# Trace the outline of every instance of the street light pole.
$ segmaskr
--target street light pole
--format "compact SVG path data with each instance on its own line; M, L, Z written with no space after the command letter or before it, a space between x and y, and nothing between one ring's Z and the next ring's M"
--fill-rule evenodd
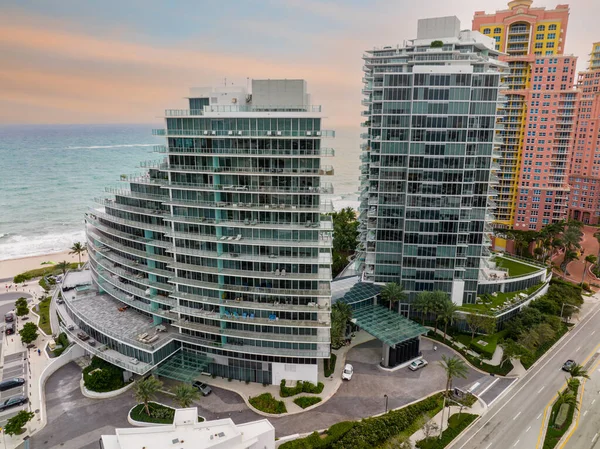
M384 394L385 402L385 413L389 412L388 411L388 395L386 394Z

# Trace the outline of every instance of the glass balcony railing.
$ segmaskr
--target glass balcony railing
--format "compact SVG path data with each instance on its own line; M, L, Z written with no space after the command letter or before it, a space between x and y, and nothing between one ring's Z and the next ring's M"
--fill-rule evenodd
M255 210L259 211L268 210L282 210L300 212L331 212L334 210L332 202L329 200L322 201L314 206L302 205L296 205L285 203L280 203L264 204L241 202L209 201L193 201L177 199L164 202L164 204L178 206L184 206L204 208L234 209L239 210Z
M158 195L135 191L129 190L106 187L105 192L113 194L118 196L149 200L159 202L161 202L169 199L169 195L166 193L163 195Z
M331 253L321 253L317 256L309 257L305 255L293 257L294 256L280 256L273 253L260 255L256 254L250 254L239 252L239 243L233 242L223 243L228 246L221 252L178 247L176 249L177 254L181 254L199 256L218 259L233 259L245 261L274 262L288 263L325 264L331 264ZM238 245L237 253L233 248ZM232 247L230 252L227 247ZM277 248L275 245L270 248Z
M333 167L328 165L317 168L284 168L252 167L241 166L239 167L218 167L210 166L161 164L160 170L175 172L184 172L188 171L195 172L220 173L243 174L258 174L291 175L333 175L334 171Z
M243 235L239 233L240 239L237 238L238 234L218 237L214 234L193 233L177 231L171 231L166 235L178 239L183 239L199 241L224 242L234 242L232 243L242 242L246 245L267 246L283 246L287 245L291 247L332 247L332 239L330 235L319 235L319 240L311 240L305 239L301 240L279 239L264 239L249 237L240 237ZM231 232L236 233L239 231L235 229Z
M153 209L137 207L115 202L115 201L111 199L96 198L93 200L97 203L109 208L141 214L153 216L159 216L171 213L167 210L158 208L157 209Z
M182 136L231 137L235 138L242 137L287 137L310 138L331 138L335 137L335 131L331 130L298 131L284 130L275 130L271 131L267 130L201 130L179 129L153 129L152 135L169 136Z
M227 328L223 329L216 327L190 321L186 319L182 319L173 323L172 326L218 335L246 338L251 339L273 341L298 342L315 342L330 343L330 336L278 334L267 332L260 332L244 331L236 329Z
M88 246L91 250L101 254L101 256L119 265L127 266L128 268L136 270L169 278L175 275L173 271L164 270L154 267L149 266L141 261L132 260L119 255L113 251L107 251L107 247L99 248L92 244Z
M116 230L99 222L98 220L95 220L88 215L86 219L88 223L89 223L95 228L110 235L141 244L153 246L162 248L171 249L173 246L172 242L165 241L154 239L145 238L137 236Z
M177 215L172 215L163 219L166 221L170 221L184 223L190 223L194 224L199 223L218 226L251 226L260 229L292 229L313 228L325 231L334 229L331 220L326 220L327 216L322 216L319 222L312 222L309 220L301 223L297 222L281 221L274 220L270 221L265 220L261 221L254 219L236 220L220 219L200 217L196 217ZM275 209L273 212L277 212Z
M306 194L332 194L334 190L332 183L323 183L319 186L304 186L300 187L294 186L274 186L262 184L241 185L231 184L209 184L195 183L171 181L168 186L171 187L184 187L187 189L191 188L199 190L218 191L228 192L251 193L255 192L262 193L276 193L293 194L297 193Z
M150 230L160 232L165 232L170 229L168 226L159 224L147 223L139 221L126 219L118 217L90 208L90 214L92 219L101 218L111 222L133 227L133 228Z
M321 105L273 105L231 104L229 105L208 105L203 107L203 109L169 109L165 110L165 117L177 117L200 116L206 113L216 112L225 113L230 112L234 113L245 112L249 113L270 112L280 112L319 113L323 111Z
M155 254L144 251L138 250L132 247L120 243L114 240L101 235L89 229L88 230L87 235L89 240L91 239L96 240L109 248L145 259L155 260L163 262L169 262L174 261L172 257Z
M335 150L332 148L308 149L256 149L234 148L213 148L209 149L199 148L168 147L164 145L158 145L154 147L154 152L162 153L207 156L214 156L218 155L231 156L260 156L287 157L330 157L335 156Z
M154 288L168 292L172 292L174 288L173 284L169 284L150 280L150 279L142 274L136 274L117 266L106 259L102 260L101 253L97 253L101 256L90 254L90 256L98 266L95 267L97 272L103 275L107 279L115 280L123 282L119 279L123 279L140 284L148 288ZM169 278L174 277L173 273Z

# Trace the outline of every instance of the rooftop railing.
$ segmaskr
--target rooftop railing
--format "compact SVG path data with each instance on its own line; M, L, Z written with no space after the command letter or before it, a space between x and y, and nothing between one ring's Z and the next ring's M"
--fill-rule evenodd
M177 129L153 129L151 134L162 136L182 136L231 137L235 138L242 137L287 137L310 138L322 138L335 137L335 131L331 130L298 131L284 130L275 130L271 131L265 130L203 130Z

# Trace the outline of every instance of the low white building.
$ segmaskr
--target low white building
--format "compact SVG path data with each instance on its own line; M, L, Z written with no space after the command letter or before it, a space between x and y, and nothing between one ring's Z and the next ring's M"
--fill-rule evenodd
M201 422L197 422L198 411L196 407L176 410L173 425L159 425L148 427L141 427L116 429L115 435L103 435L100 441L102 449L209 449L275 449L275 429L267 419L237 425L230 419Z

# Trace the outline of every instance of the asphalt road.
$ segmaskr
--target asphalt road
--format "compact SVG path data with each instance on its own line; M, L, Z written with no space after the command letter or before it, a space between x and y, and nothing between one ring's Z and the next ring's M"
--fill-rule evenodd
M597 357L592 363L588 371L590 375L590 379L584 383L583 399L580 405L580 414L577 427L565 446L565 449L595 449L600 448L600 357Z
M573 359L578 363L582 363L600 348L600 308L597 304L579 324L563 337L559 344L520 379L501 397L495 401L489 411L470 429L454 442L451 449L533 449L541 446L542 441L538 442L545 408L565 383L566 373L560 369L566 359Z

